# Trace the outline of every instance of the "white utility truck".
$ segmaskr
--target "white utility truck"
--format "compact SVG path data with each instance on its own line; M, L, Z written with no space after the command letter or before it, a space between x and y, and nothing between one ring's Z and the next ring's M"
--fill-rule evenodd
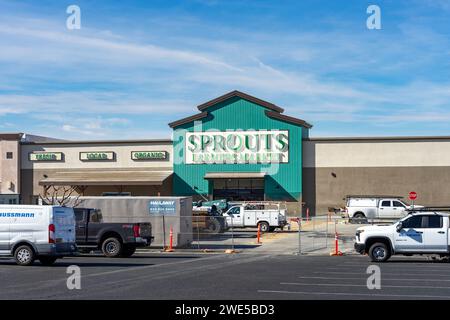
M70 208L56 206L28 205L0 205L0 255L5 256L13 256L17 264L22 265L31 265L37 258L44 265L51 265L60 257L73 255L77 253L74 209Z
M449 213L442 212L443 208L435 207L433 208L423 208L411 211L409 215L398 221L389 225L381 225L361 227L357 229L354 247L356 251L362 254L368 254L372 261L377 262L383 262L389 259L393 255L400 254L409 256L417 254L438 254L442 257L450 257L449 226Z
M411 205L407 204L400 199L404 198L400 196L353 196L349 195L343 200L346 200L346 214L351 222L364 223L369 219L398 219L407 215L407 210L412 209ZM419 206L415 205L414 208L421 208L424 206Z
M236 204L230 207L223 215L225 216L228 227L235 227L239 228L252 227L260 227L261 232L272 232L277 228L282 228L287 225L286 214L286 207L284 203L262 202L245 202L240 204Z

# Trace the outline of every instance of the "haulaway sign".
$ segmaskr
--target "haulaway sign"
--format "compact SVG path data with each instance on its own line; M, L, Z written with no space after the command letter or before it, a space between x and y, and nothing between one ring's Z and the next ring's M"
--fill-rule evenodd
M190 132L186 133L185 146L185 162L188 164L217 163L227 164L248 163L287 163L289 160L289 132L285 130L260 130L260 131L198 132Z

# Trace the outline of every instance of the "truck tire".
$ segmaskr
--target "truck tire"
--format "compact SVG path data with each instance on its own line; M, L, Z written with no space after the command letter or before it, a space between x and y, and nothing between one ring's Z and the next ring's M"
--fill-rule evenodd
M356 223L357 224L362 224L367 222L367 220L364 214L362 213L356 213L353 217L352 222Z
M134 246L124 246L121 255L121 257L127 258L132 256L135 252L136 251L136 247Z
M14 258L17 264L21 266L27 266L32 265L35 259L35 254L31 246L27 245L22 245L17 248L14 252Z
M214 234L218 234L221 230L222 228L219 221L217 219L213 218L210 218L208 224L207 229L209 233Z
M45 266L50 266L54 264L57 259L57 257L47 256L41 256L38 258L41 264Z
M123 246L119 239L115 237L111 237L104 240L101 247L103 253L106 257L110 257L112 258L121 256L123 248Z
M258 225L259 227L261 232L264 233L265 233L270 231L270 227L268 223L266 222L259 222Z
M369 251L369 255L371 259L372 262L383 262L387 261L390 257L391 256L391 252L387 245L384 243L378 242L380 243L375 243L370 247Z

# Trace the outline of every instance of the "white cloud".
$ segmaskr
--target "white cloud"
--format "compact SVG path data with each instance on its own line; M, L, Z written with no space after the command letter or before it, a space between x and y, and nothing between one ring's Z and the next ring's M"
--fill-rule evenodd
M449 40L437 31L402 23L398 25L399 32L374 34L334 31L266 33L262 31L239 30L230 26L204 25L204 34L195 37L182 33L168 41L132 38L130 30L119 32L84 27L78 32L68 32L55 22L48 20L3 16L0 25L0 77L12 91L0 94L0 115L23 114L39 117L51 127L52 118L64 132L72 135L99 134L94 131L101 131L118 136L122 135L121 126L130 126L132 120L115 115L136 116L143 115L152 119L158 116L177 118L196 112L195 105L229 90L239 89L285 107L286 113L303 118L313 123L321 121L383 123L394 123L402 119L411 123L424 121L429 123L446 121L450 98L450 81L433 79L432 72L425 73L421 68L435 67L435 60L448 52ZM146 135L149 131L136 128L126 134ZM370 79L377 77L389 79L386 83ZM68 123L67 114L77 118ZM447 61L441 72L450 69ZM214 30L221 34L220 39L216 37ZM151 133L162 132L155 127ZM408 75L409 79L394 79ZM413 110L414 116L407 115Z

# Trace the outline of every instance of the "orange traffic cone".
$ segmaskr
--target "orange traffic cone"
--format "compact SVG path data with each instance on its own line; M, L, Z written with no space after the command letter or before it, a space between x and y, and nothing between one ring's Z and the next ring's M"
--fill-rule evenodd
M330 253L330 256L342 256L343 254L343 253L339 251L338 237L338 233L336 231L335 236L335 251Z
M175 251L173 249L173 229L171 225L170 232L170 239L169 248L167 248L166 247L165 252L171 252Z

